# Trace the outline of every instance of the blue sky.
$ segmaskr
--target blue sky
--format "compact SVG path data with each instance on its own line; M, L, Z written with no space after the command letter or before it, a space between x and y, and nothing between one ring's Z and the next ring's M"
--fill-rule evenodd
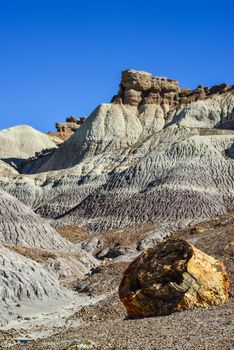
M55 122L64 120L69 115L87 115L100 103L109 102L112 96L117 92L121 71L130 68L148 71L157 76L164 76L179 79L181 86L194 88L199 84L207 86L226 82L234 85L234 1L178 1L124 0L113 1L31 0L0 0L0 129L19 124L28 124L42 131L53 130Z

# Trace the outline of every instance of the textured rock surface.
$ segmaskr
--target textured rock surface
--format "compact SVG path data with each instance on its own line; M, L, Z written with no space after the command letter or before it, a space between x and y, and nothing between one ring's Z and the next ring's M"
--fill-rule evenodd
M168 240L155 247L148 250L131 263L125 272L119 288L119 296L126 309L129 316L134 318L139 317L155 316L166 315L176 311L223 304L227 299L229 295L230 283L228 275L224 268L223 263L203 253L185 241L181 240Z
M26 159L35 155L36 152L40 152L44 149L48 149L56 147L56 143L51 140L49 136L38 131L29 126L23 125L12 127L8 129L0 130L0 158L15 158Z
M0 316L0 326L5 324L10 320L14 320L17 316L17 308L23 306L27 308L29 304L34 306L35 310L39 307L40 303L48 303L48 307L55 307L57 302L65 304L72 298L71 292L60 284L59 279L63 280L64 284L70 283L74 279L81 277L97 264L96 260L89 254L61 237L47 222L15 198L0 189L0 297L1 301Z
M86 157L76 166L57 172L15 176L1 177L0 184L3 189L28 205L41 215L50 218L56 218L59 225L74 225L88 226L89 230L93 232L131 226L145 222L164 221L171 222L175 226L175 221L186 220L192 220L220 214L234 208L234 159L226 155L234 142L234 132L225 130L169 127L145 139L142 143L138 143L121 151L107 151L92 157Z
M55 124L56 130L56 132L48 132L48 135L53 138L54 137L59 139L62 141L66 140L72 136L80 126L81 125L82 125L85 119L85 117L76 118L71 116L66 119L66 122L58 122Z
M203 101L192 102L191 104L186 107L179 113L175 116L173 122L179 122L181 125L189 127L199 127L208 128L218 127L222 128L229 127L229 124L234 122L234 95L229 93L221 95L214 95L213 97Z
M70 292L60 285L56 275L51 271L46 270L39 264L5 248L0 244L0 297L1 301L0 314L0 326L2 326L8 322L12 318L16 317L17 311L16 305L21 306L26 302L46 302L55 303L58 299L71 297Z
M72 245L61 237L48 223L15 198L1 190L0 191L0 242L7 244L23 245L31 247L35 247L47 249L55 249L70 250Z
M3 161L0 160L0 176L5 176L14 175L18 174L18 171L12 166L8 164Z
M113 98L111 104L104 104L99 106L89 117L74 135L47 160L41 165L37 171L46 171L66 168L78 164L86 157L92 157L100 153L123 149L143 140L147 137L161 130L166 126L177 124L187 127L194 128L212 128L216 127L223 128L232 128L234 120L234 87L231 86L207 88L199 87L195 90L181 89L179 87L178 81L166 78L154 77L150 73L127 70L122 73L122 78L118 95Z
M148 73L129 69L122 72L122 78L118 95L114 96L112 101L116 103L121 103L133 105L141 104L154 103L161 105L167 105L169 108L181 105L184 106L192 102L199 100L204 100L214 95L220 95L229 92L233 93L233 87L226 84L222 84L218 86L214 86L210 88L199 86L194 90L184 88L180 90L178 80L169 79L164 77L154 77ZM137 102L136 104L136 99L126 98L126 92L128 96L130 90L132 96L138 96ZM148 96L154 96L153 99Z
M74 208L58 220L59 225L74 224L87 225L92 232L131 226L139 223L159 221L177 221L183 219L192 220L199 217L206 217L225 212L233 208L234 190L234 164L232 160L224 156L224 149L229 148L234 139L233 134L203 135L197 130L182 129L172 130L167 129L160 135L156 134L138 147L132 149L130 154L123 158L121 165L112 172L104 185L100 186Z
M230 126L234 117L233 113L234 103L233 86L224 85L211 88L198 87L196 90L180 89L177 81L165 78L156 78L148 73L127 70L123 75L118 96L113 99L113 103L101 105L89 116L72 137L66 141L52 153L27 163L20 171L33 175L0 176L0 186L42 216L56 221L55 225L78 225L87 227L91 233L127 227L148 222L158 222L165 228L157 231L158 238L162 237L178 224L193 222L198 219L223 213L234 208L234 164L233 155L234 133Z

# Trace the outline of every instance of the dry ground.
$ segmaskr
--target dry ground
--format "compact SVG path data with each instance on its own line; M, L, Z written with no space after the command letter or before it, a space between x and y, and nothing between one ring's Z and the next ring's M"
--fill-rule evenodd
M33 350L50 350L54 349L59 350L68 349L70 344L75 341L80 344L76 349L82 349L89 339L93 341L93 349L102 350L108 349L117 350L162 350L166 349L187 350L229 350L234 349L234 299L232 295L227 303L223 306L206 309L197 309L190 311L179 312L166 316L133 320L127 319L125 311L118 298L117 289L123 273L127 265L126 261L115 263L109 260L82 280L78 280L75 287L78 292L88 296L92 299L106 292L107 298L93 305L74 308L74 312L69 318L73 320L81 320L80 327L65 327L58 330L57 334L31 343L27 345L16 345L11 348L15 350L22 349ZM177 232L174 237L186 239L203 251L219 259L223 260L230 274L233 284L234 262L234 212L205 221L191 229L187 229ZM121 244L125 240L125 244L132 243L133 236L130 231L124 238L124 230L119 237L116 232L112 238L110 234L105 234L106 240L119 239ZM0 340L17 337L19 333L10 332L0 333Z

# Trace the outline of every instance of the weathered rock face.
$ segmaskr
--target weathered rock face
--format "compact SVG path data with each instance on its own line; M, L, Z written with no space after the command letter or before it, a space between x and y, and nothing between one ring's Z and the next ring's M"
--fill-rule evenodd
M224 268L223 263L210 256L207 255L183 240L167 240L153 248L147 250L134 261L129 266L125 272L119 288L119 296L126 309L129 316L134 318L139 317L155 316L166 315L176 311L223 304L228 298L230 285L228 275Z
M28 301L36 303L39 302L49 302L50 304L62 298L67 299L71 297L71 293L60 285L56 274L43 268L40 264L10 250L4 247L0 244L0 296L1 300L0 315L0 327L7 323L9 319L13 319L17 317L17 312L15 305L20 302L23 305L25 301L28 302Z
M177 80L170 79L163 77L155 77L150 73L129 69L122 72L122 78L118 95L113 98L112 102L128 104L134 106L141 104L152 104L166 105L170 107L183 106L199 100L204 100L213 95L225 93L229 91L234 91L233 87L226 84L217 85L210 88L199 86L195 90L187 89L180 89L179 84Z
M11 245L19 245L31 247L36 247L46 249L54 249L71 250L72 244L64 239L44 220L37 215L22 203L15 198L6 193L0 189L0 242Z
M12 166L11 166L3 161L0 160L0 176L5 176L14 175L18 174L18 171Z
M149 90L151 88L153 76L149 73L140 71L137 71L129 69L130 70L123 71L122 74L122 84L124 88L132 89L136 90L141 91Z
M29 175L5 176L6 169L2 170L3 174L0 178L0 186L7 192L16 197L44 217L56 219L56 225L75 225L86 226L91 233L128 227L148 222L170 223L172 229L181 220L186 220L186 225L198 219L220 214L234 209L234 169L233 154L234 132L225 128L234 124L234 90L232 86L221 86L210 89L199 87L195 90L179 89L178 82L164 78L154 78L151 74L129 70L124 72L119 96L111 103L99 105L74 134L57 149L35 157L18 170ZM160 237L166 237L164 228L160 233ZM74 118L70 119L66 123L76 123Z
M76 118L72 116L71 116L67 118L66 117L66 122L58 122L55 124L56 130L56 132L53 132L49 131L48 134L51 137L55 137L64 141L71 137L83 123L85 121L85 117Z

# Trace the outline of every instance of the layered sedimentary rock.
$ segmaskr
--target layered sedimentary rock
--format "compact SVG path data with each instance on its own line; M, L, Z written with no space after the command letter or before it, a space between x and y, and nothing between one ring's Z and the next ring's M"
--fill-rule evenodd
M73 166L80 163L86 157L92 157L104 152L112 152L115 150L121 150L138 142L142 142L145 138L158 132L164 128L173 125L178 124L185 127L210 128L218 127L220 128L231 127L234 119L234 88L225 84L216 87L206 88L199 86L196 90L180 89L178 81L166 78L158 77L154 77L149 73L127 70L122 73L122 78L118 95L114 96L111 103L100 105L82 124L76 133L66 142L47 160L38 168L37 172L62 169Z
M229 149L234 140L234 134L220 134L209 136L198 130L183 129L171 130L167 129L160 135L154 135L142 144L133 149L122 158L119 166L115 167L108 177L105 184L99 187L67 214L57 220L60 225L72 223L76 224L87 225L90 230L95 232L122 227L126 227L145 222L164 221L177 221L183 219L192 220L199 217L205 217L219 214L232 209L234 204L234 161L223 154L224 150Z
M126 309L128 315L133 318L140 317L156 316L167 315L173 312L201 307L207 307L211 305L220 305L224 303L229 296L230 281L227 273L224 267L223 263L210 256L207 255L185 241L181 240L167 240L157 246L146 251L130 264L125 272L119 288L119 296Z
M17 315L17 304L19 308L26 302L43 303L47 302L51 305L53 303L55 304L60 298L67 299L71 297L71 293L60 285L56 274L43 268L41 265L23 256L9 250L4 247L0 244L0 297L1 301L0 314L0 326L4 325L12 318L14 319Z
M233 86L223 85L208 89L200 87L195 90L181 89L177 81L165 78L156 78L147 73L128 70L123 73L118 96L114 98L112 103L101 105L90 115L73 135L52 153L28 163L20 170L31 175L0 177L0 186L42 216L55 219L55 225L78 225L85 226L92 232L122 228L148 222L169 223L171 227L180 222L188 223L198 219L223 213L234 208L234 170L233 155L234 133L231 128L225 129L226 122L232 123L234 105Z
M63 280L81 277L97 264L95 259L89 254L60 236L47 222L15 198L0 189L0 297L1 301L0 316L0 326L4 325L10 320L16 318L17 314L17 308L32 303L38 304L48 302L48 305L54 306L59 302L67 303L72 297L71 292L62 286L59 281L61 277Z
M76 118L72 116L71 116L66 119L66 122L58 122L55 124L56 130L56 132L48 132L48 135L51 137L56 137L62 140L62 141L66 140L72 136L76 131L83 123L85 119L85 117Z
M204 100L215 95L220 95L229 92L233 92L234 88L232 85L223 84L211 87L211 88L199 86L195 90L183 88L181 89L177 80L170 79L163 77L155 77L149 73L145 72L129 69L122 72L122 79L120 85L120 89L117 95L113 97L112 102L117 103L121 103L133 105L144 104L159 104L165 109L179 106L183 106L199 100Z
M0 189L0 242L11 245L18 245L48 249L55 249L70 250L72 245L61 237L48 223L18 200Z

